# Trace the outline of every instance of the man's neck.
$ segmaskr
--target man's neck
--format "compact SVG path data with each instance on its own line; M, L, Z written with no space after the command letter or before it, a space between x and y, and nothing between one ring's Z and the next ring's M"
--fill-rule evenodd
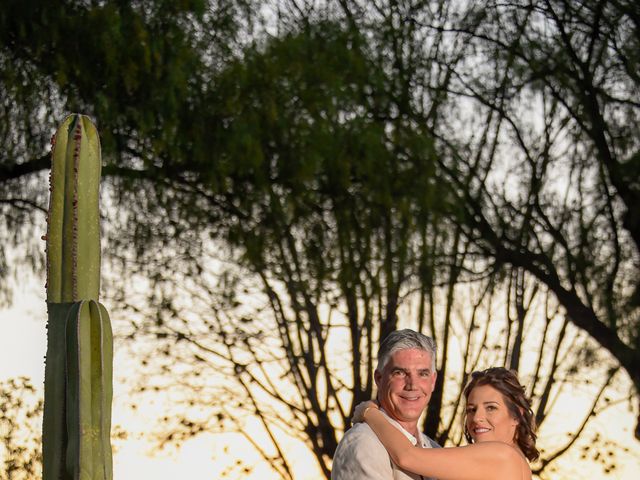
M398 422L405 430L413 436L419 441L420 440L420 436L418 428L416 423L411 424L407 424L402 422Z

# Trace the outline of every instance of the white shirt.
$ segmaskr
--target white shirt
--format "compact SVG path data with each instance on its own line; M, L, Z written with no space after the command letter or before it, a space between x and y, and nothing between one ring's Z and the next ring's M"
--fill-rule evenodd
M385 448L373 431L366 423L362 422L355 425L347 431L339 443L334 456L331 476L331 480L434 480L404 471L394 464ZM402 432L411 442L415 446L419 441L397 422L385 414L388 421ZM420 445L423 449L438 445L421 432Z

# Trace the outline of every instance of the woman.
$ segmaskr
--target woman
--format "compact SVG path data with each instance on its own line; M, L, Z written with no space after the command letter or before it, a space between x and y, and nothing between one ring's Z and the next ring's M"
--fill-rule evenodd
M401 432L387 421L375 402L364 402L357 406L353 418L354 422L365 421L373 430L388 451L392 459L400 468L421 475L435 477L441 480L486 480L490 479L511 480L530 480L532 474L527 460L534 460L540 455L535 446L535 420L528 400L515 374L505 368L497 367L474 373L464 391L466 402L464 433L471 445L462 447L425 449L413 446Z

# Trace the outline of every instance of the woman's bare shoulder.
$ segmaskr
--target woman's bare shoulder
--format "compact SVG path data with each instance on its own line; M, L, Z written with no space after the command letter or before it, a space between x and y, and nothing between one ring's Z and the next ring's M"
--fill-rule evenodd
M473 447L483 450L483 456L486 455L486 458L490 458L497 469L501 470L500 474L502 478L509 478L525 480L531 480L531 472L530 467L526 459L520 450L516 447L502 442L492 441L473 444Z
M486 443L476 445L488 445L493 450L494 454L498 455L502 462L509 466L509 470L514 473L513 478L520 478L523 480L531 480L532 476L530 465L521 450L514 446L501 442L486 442Z

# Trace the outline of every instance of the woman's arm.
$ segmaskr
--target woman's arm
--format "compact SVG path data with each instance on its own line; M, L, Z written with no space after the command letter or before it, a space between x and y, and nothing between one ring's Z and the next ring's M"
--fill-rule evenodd
M376 434L389 453L394 463L404 470L427 476L435 477L441 480L478 480L499 479L504 480L511 479L520 480L522 476L522 459L513 447L499 442L489 442L462 447L446 448L426 448L414 447L408 439L397 428L390 424L381 412L376 408L370 406L362 411L362 416Z

